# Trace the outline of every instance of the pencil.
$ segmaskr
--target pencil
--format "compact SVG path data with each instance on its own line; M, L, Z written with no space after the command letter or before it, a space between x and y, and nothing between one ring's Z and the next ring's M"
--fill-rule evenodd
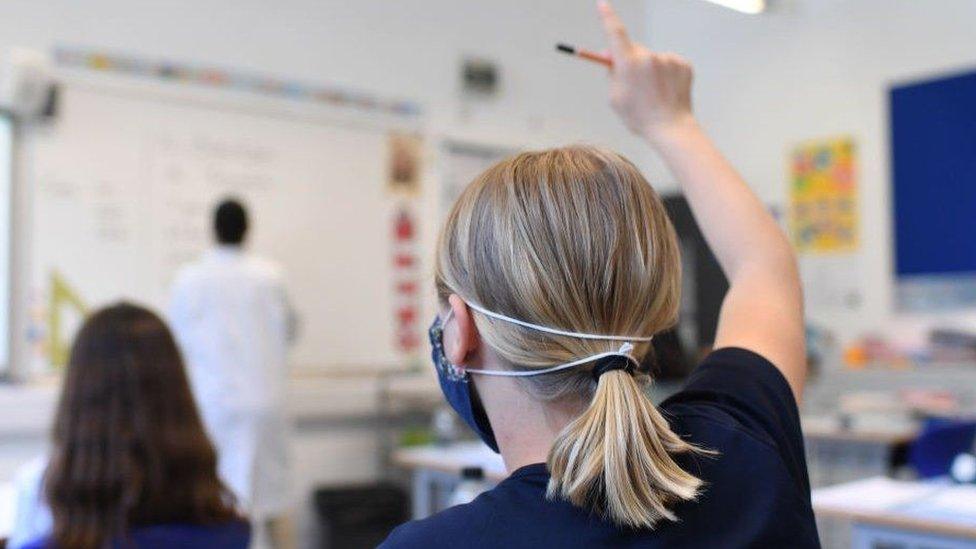
M611 68L613 64L609 56L606 56L583 48L579 48L563 43L558 43L556 46L557 51L572 55L594 62L604 65Z

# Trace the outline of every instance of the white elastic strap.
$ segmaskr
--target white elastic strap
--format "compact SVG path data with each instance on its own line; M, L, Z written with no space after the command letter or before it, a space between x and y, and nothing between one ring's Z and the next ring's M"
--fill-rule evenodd
M528 377L552 373L611 356L621 356L626 358L639 368L641 363L634 357L630 354L634 347L633 344L628 342L623 344L618 351L612 351L600 353L571 362L539 370L517 371L487 370L465 369L466 373L505 377Z
M468 306L483 314L492 318L519 325L528 328L547 333L584 339L616 341L632 342L635 341L651 341L654 336L629 336L607 335L590 334L568 331L537 325L490 311L482 307L471 302L467 302Z

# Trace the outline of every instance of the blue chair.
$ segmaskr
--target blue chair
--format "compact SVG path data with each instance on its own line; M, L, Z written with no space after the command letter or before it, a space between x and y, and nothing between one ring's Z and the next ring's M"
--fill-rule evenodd
M909 451L908 462L916 471L920 478L928 478L947 475L954 459L960 453L973 451L976 440L976 420L966 420L935 418L926 421L920 435L912 445Z

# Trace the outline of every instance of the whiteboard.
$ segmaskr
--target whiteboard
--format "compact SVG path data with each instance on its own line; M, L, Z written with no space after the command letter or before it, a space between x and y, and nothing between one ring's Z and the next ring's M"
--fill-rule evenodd
M69 84L62 91L56 121L31 133L29 158L32 174L29 269L32 292L27 316L33 369L43 369L52 362L52 322L64 339L82 319L80 306L94 307L119 298L136 299L164 312L176 270L206 250L211 243L211 211L216 201L230 194L245 199L251 214L250 250L281 264L303 330L290 360L297 368L396 367L408 360L395 347L391 225L397 211L417 208L421 201L392 194L387 189L389 125L353 124L317 118L224 108L218 105Z

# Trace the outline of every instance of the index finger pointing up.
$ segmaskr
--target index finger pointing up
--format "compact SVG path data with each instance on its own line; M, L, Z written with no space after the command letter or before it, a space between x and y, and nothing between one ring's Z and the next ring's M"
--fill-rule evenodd
M598 6L602 19L605 31L609 41L611 53L614 59L622 59L632 49L632 44L628 35L625 27L608 1L604 0L599 0Z

